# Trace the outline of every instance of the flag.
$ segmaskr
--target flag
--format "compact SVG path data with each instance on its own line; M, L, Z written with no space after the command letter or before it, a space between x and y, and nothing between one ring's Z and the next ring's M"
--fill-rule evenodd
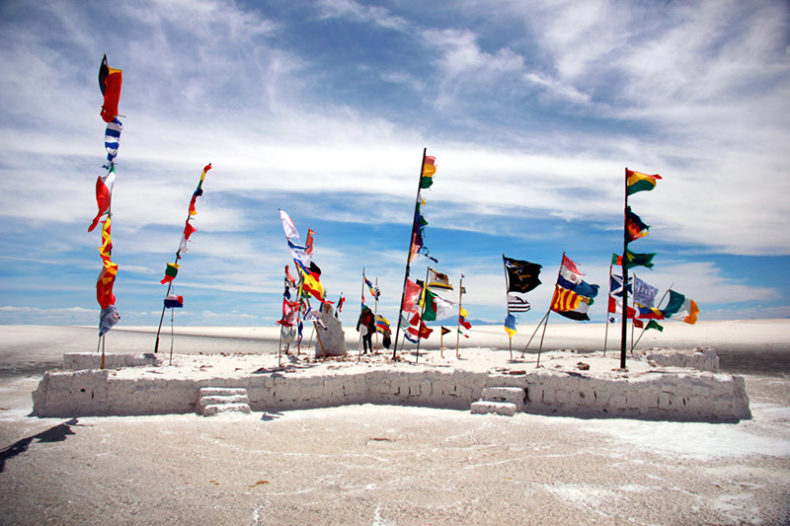
M383 333L390 330L390 324L388 320L384 316L380 314L376 314L376 324L377 332Z
M111 122L118 116L118 104L120 96L122 84L122 69L109 68L106 53L101 62L98 79L101 92L104 97L103 105L101 111L101 117L106 122Z
M194 192L190 201L189 208L189 215L192 216L196 214L196 201L198 197L203 195L203 191L202 188L197 188Z
M435 161L435 157L426 155L424 159L421 175L420 188L428 188L432 185L433 181L433 176L436 171Z
M100 314L99 335L100 337L105 335L109 330L119 322L121 317L117 309L114 305L110 305L102 310Z
M615 274L610 274L610 295L612 296L623 297L623 277ZM630 295L632 290L633 276L631 276L628 281L627 291Z
M454 307L455 303L445 299L432 292L431 290L426 288L424 292L424 310L422 315L423 321L434 321L446 317L447 312Z
M112 163L117 156L119 147L119 143L123 125L119 119L115 118L110 122L108 123L105 132L105 147L108 153L107 158L108 162Z
M655 320L651 319L644 328L644 330L654 329L663 332L663 327L657 322ZM639 320L635 320L634 323L636 327L641 328L645 324Z
M290 272L289 267L288 265L285 265L285 275L287 282L293 286L296 286L297 281L296 278L294 278Z
M304 321L312 322L316 324L322 328L326 330L326 326L321 319L320 314L308 307L308 309L305 313L303 317Z
M423 236L424 230L428 223L422 215L421 212L421 204L423 204L419 197L415 209L415 213L412 231L412 240L410 248L409 262L413 261L416 256L421 253L429 259L436 262L436 259L431 257L427 248L424 244L424 240Z
M638 278L634 277L633 284L633 298L635 302L647 307L653 307L655 303L655 297L659 289L651 285Z
M551 310L565 317L575 320L589 320L587 313L588 307L595 301L588 297L581 296L570 290L557 286L556 285L551 304Z
M183 296L178 296L171 294L164 299L164 304L165 308L183 308Z
M414 313L418 312L418 302L422 289L416 282L407 279L406 284L402 309L404 311Z
M516 318L511 314L507 314L504 324L504 328L510 339L517 333L516 322Z
M332 303L324 299L323 295L324 295L323 287L320 281L320 273L315 273L303 270L302 275L302 289L310 294L323 304Z
M315 234L313 230L309 228L307 237L305 245L305 250L306 254L311 255L312 255L313 249L313 238Z
M295 244L289 238L287 242L289 249L290 254L292 258L298 266L309 267L311 262L311 256L306 253L306 248Z
M177 275L178 271L180 267L178 264L172 263L167 263L165 274L164 278L159 283L164 284L173 281Z
M298 232L293 222L288 214L283 210L279 209L280 218L281 218L282 225L285 235L288 240L295 240L299 241L300 237Z
M626 250L625 266L629 269L636 266L644 266L651 269L653 266L652 260L656 253L634 253L629 250ZM623 262L622 257L616 254L613 254L612 259L612 264L622 266Z
M97 300L102 309L106 309L115 303L115 297L113 291L114 282L118 271L118 265L107 260L105 260L99 274L96 285L97 296Z
M659 174L650 175L639 172L626 169L626 174L627 196L642 191L650 191L654 189L658 180L663 179Z
M184 253L188 253L188 241L190 237L197 229L193 226L188 218L185 223L185 227L183 233L182 239L179 247L179 251Z
M380 289L376 286L374 286L372 282L365 277L364 272L363 274L363 279L369 290L371 294L377 301L380 297Z
M580 296L584 296L590 298L594 298L598 293L599 286L594 284L590 284L586 282L581 278L582 274L575 263L563 254L563 259L560 270L557 284L566 289L574 292Z
M341 292L341 295L338 301L337 313L342 312L342 308L344 304L345 300L345 297L344 297Z
M419 336L419 338L426 339L430 336L433 330L426 326L424 322L420 317L419 312L411 318L409 327L406 332L416 338Z
M97 215L95 216L90 225L88 231L92 231L97 225L102 215L108 212L111 204L111 197L116 175L114 167L111 166L106 174L97 178L95 188L96 198L98 209Z
M527 300L515 295L509 294L507 295L508 309L508 313L515 313L528 312L531 308L531 306Z
M629 205L626 209L626 237L628 242L631 242L648 235L650 226L644 223L637 214L633 213Z
M451 332L451 330L443 326L441 326L441 334L442 336Z
M111 220L109 216L103 221L102 232L102 245L99 249L100 256L104 263L111 263L112 240L111 237Z
M541 282L538 277L542 266L531 262L509 258L502 255L507 277L507 292L518 292L525 293L530 291L537 287Z
M436 288L448 290L453 290L453 287L449 280L448 276L446 274L438 272L434 270L429 267L428 269L429 277L427 286L431 288Z
M610 295L608 305L608 313L617 315L621 315L622 311L622 300L614 297ZM636 315L636 310L628 305L627 310L627 318L634 319Z
M469 338L469 336L466 331L470 330L472 326L470 322L465 319L468 317L468 312L463 307L459 307L459 331L464 337Z
M664 319L665 317L664 313L660 310L656 308L648 307L637 304L636 307L636 317L639 319Z
M699 309L695 301L688 298L684 295L671 290L669 291L670 297L667 306L661 310L666 318L676 318L683 317L686 323L693 324L697 321L697 316Z

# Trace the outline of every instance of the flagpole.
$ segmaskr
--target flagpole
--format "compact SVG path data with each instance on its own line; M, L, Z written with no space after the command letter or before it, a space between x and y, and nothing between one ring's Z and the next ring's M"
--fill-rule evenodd
M509 291L509 277L507 272L507 268L505 265L505 258L504 253L502 253L503 265L503 271L505 276L506 288L506 313L507 311L506 319L510 314L508 293ZM508 333L509 342L509 346L510 360L513 361L512 348L512 336Z
M158 353L158 349L161 329L165 313L166 308L163 304L163 307L157 332L155 344L154 353ZM208 171L211 167L211 163L208 163L203 170L197 187L193 195L193 197L198 190L202 190L202 184ZM180 246L176 253L176 258L173 265L177 265L181 258L180 254L181 248ZM166 294L166 296L170 294L172 286L172 280L168 282L168 288ZM189 210L185 222L188 223L191 217Z
M459 351L460 345L460 323L462 304L462 300L463 288L462 284L463 280L463 275L462 273L459 282L459 310L457 328L456 356L458 360L460 357Z
M526 351L529 345L539 329L549 315L550 309L549 310L539 322L530 338L522 351L522 353L521 357L523 358Z
M415 202L415 210L412 219L412 225L411 234L409 240L409 247L407 255L406 269L404 278L402 296L399 309L398 318L398 325L396 331L396 337L394 342L392 359L395 360L397 355L398 341L398 337L402 321L403 303L405 299L405 296L407 281L409 277L415 226L414 217L416 215L419 202L422 177L427 150L427 147L424 147L420 168L420 175L418 179L418 183L417 196Z
M421 300L422 305L420 309L420 318L417 331L418 333L417 339L416 358L416 363L420 362L419 361L420 351L420 345L422 337L422 327L424 324L423 318L425 310L426 294L429 275L429 269L430 268L426 267L426 275L421 296L422 302Z
M379 347L378 342L378 316L377 312L378 306L378 294L374 295L374 299L375 297L374 304L374 322L375 330L374 328L375 341L375 345L372 353L378 350ZM374 288L377 292L378 288L378 277L376 277L375 286Z
M623 296L622 311L621 334L620 365L620 369L626 369L626 349L627 327L627 322L628 292L627 288L628 280L627 253L628 248L627 223L628 195L628 170L626 166L624 174L624 219L623 242L623 248L621 261L621 265L623 280Z
M607 299L606 316L605 335L605 339L603 349L603 356L606 356L607 347L608 339L609 311L609 301L611 297L612 270L613 265L610 261L609 272L609 290Z
M541 338L536 366L538 369L540 360L545 333L552 308L552 304L550 303L549 308L545 317L544 327ZM558 270L558 275L555 281L555 295L557 288L557 284L561 275L561 271L563 267L564 261L566 258L566 253L567 252L563 251L561 263ZM552 302L553 304L553 300L554 296L552 296Z
M363 276L361 286L361 295L360 320L364 309L364 298L365 276L365 268L363 265ZM358 347L359 352L361 357L362 348L363 344L363 337L361 328L358 327L359 336Z

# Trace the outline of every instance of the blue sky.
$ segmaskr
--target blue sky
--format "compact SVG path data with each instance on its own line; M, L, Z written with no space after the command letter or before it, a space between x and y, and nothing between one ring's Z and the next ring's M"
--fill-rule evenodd
M345 292L344 324L355 324L362 267L383 292L379 310L394 321L400 296L423 146L438 160L434 186L425 192L426 244L455 283L463 272L468 293L463 300L471 318L500 323L506 314L502 254L543 264L543 285L527 295L534 307L518 323L533 324L546 312L563 250L580 265L588 281L605 289L610 255L621 250L624 167L664 176L655 191L632 195L630 205L652 227L650 235L632 244L632 251L657 253L654 270L636 269L639 276L663 290L670 286L698 301L703 320L790 316L790 287L782 277L790 268L790 174L788 167L790 133L790 9L787 2L469 1L446 2L325 0L256 2L163 0L134 2L4 1L0 11L0 323L98 324L95 282L100 267L98 231L86 232L96 211L94 185L106 155L97 74L102 54L125 75L119 109L124 123L113 202L113 259L120 267L115 290L123 325L157 325L166 287L158 283L178 247L190 197L205 163L214 163L197 206L197 228L175 284L186 300L176 324L271 326L280 314L283 269L289 258L277 210L286 209L304 237L309 227L317 232L314 257L331 300ZM592 320L604 321L604 301L590 308ZM424 259L412 265L412 277L425 275Z

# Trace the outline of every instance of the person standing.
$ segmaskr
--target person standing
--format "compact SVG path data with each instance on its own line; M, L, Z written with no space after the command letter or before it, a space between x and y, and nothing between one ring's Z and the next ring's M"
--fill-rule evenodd
M368 307L364 307L360 315L356 328L362 337L363 347L363 354L367 354L369 350L373 352L372 341L372 336L375 332L376 329L375 324L375 318L373 313Z

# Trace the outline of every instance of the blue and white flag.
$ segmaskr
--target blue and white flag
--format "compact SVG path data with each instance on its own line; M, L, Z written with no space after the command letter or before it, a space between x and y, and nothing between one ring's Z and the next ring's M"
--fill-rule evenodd
M123 125L117 117L107 124L105 135L105 146L108 153L107 160L111 163L113 162L118 153L119 143Z

